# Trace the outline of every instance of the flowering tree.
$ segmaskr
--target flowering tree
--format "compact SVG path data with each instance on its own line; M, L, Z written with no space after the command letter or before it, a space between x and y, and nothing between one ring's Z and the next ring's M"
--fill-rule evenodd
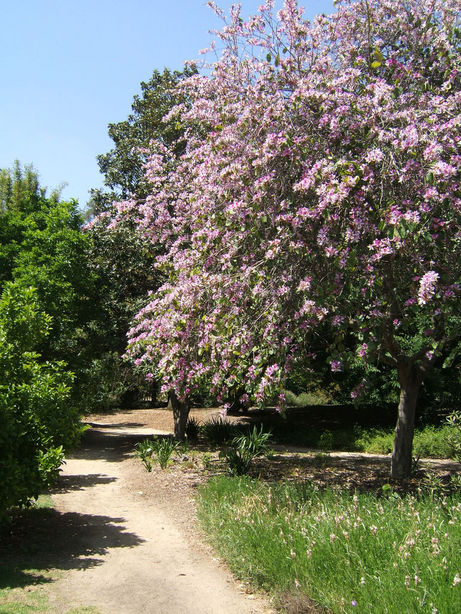
M166 146L154 143L145 173L153 188L145 203L120 202L116 219L131 216L144 236L168 246L168 253L158 261L170 278L141 311L130 333L130 355L139 363L160 371L166 389L173 390L183 409L178 413L178 436L187 416L187 395L206 381L217 394L241 384L245 389L243 402L273 396L297 361L308 359L319 324L329 324L335 332L337 350L328 358L333 372L346 368L348 361L385 362L396 369L401 390L391 475L401 478L410 472L414 418L419 388L427 372L439 361L452 362L459 351L460 228L460 34L457 23L461 0L339 0L337 13L306 22L296 0L287 0L275 19L272 1L267 1L250 21L244 22L236 5L218 36L222 51L206 75L193 75L179 86L192 102L191 108L176 107L172 113L184 127L191 126L187 149L175 163ZM357 341L354 352L343 342L347 333Z

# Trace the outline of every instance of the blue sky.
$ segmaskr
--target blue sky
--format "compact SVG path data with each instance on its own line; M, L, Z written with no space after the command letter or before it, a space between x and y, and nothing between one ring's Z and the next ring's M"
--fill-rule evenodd
M140 91L140 82L148 79L154 69L182 69L185 60L199 58L198 51L208 46L212 38L208 31L219 26L219 22L203 0L17 0L0 0L1 15L0 62L0 168L10 167L16 158L24 164L32 163L39 173L42 184L52 189L66 182L63 198L77 198L82 206L87 202L89 189L102 186L102 180L95 157L110 150L112 142L107 135L107 124L127 119L133 96ZM304 0L308 17L333 10L333 0ZM241 0L243 11L246 15L255 13L262 0ZM217 4L226 9L232 4L231 0L218 0Z

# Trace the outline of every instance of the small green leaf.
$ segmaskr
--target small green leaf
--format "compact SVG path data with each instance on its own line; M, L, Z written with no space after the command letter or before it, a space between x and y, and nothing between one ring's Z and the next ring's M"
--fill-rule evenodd
M374 61L373 63L372 61L371 67L373 68L377 68L381 66L381 62L379 61Z
M374 53L374 57L375 57L377 61L382 62L384 59L384 57L381 51L377 48L375 48Z

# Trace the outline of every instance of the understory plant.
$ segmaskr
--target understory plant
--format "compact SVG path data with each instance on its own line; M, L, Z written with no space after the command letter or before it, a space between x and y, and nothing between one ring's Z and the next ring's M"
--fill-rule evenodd
M148 472L152 471L154 459L156 459L162 469L166 469L171 459L172 454L177 450L180 444L176 442L170 437L156 437L151 439L147 439L135 445L135 454L143 463Z
M452 452L452 458L456 459L457 461L461 462L461 411L454 411L448 417L447 415L446 421L450 429L447 440Z
M235 437L232 441L230 449L224 451L222 454L226 461L231 475L242 475L248 473L253 460L264 454L268 451L267 443L271 437L271 433L263 431L262 424L259 429L255 425L249 433Z
M234 425L223 417L220 416L214 417L202 425L201 430L202 435L209 444L218 445L229 442L235 435L236 429Z

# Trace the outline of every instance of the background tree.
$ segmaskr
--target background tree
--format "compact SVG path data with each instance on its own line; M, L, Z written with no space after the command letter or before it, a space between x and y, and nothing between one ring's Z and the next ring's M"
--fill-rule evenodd
M160 372L166 389L173 389L183 404L193 389L207 380L220 392L243 382L248 396L261 403L279 389L295 363L309 359L311 340L319 324L328 323L337 339L327 360L333 373L343 371L348 363L387 364L398 374L400 397L391 475L402 478L410 472L415 409L421 385L435 364L448 366L459 356L460 224L459 149L460 34L457 22L461 6L459 0L341 1L335 15L318 17L312 25L303 19L296 0L287 0L276 24L272 15L273 2L267 1L256 16L245 23L237 6L220 35L225 50L208 75L190 77L179 89L193 102L190 110L177 108L182 125L205 121L209 129L204 139L188 135L186 151L174 169L170 167L171 153L161 147L150 156L145 179L156 186L146 203L125 202L118 208L117 219L134 218L143 236L168 243L169 253L161 262L170 279L138 315L131 334L131 353L139 365L151 365ZM345 341L347 335L356 339L353 351Z
M50 316L49 334L40 336L40 344L34 347L42 356L43 360L62 361L77 375L72 389L75 400L81 396L82 375L88 367L92 350L92 324L103 317L96 282L97 277L89 265L91 238L81 232L82 218L75 201L66 202L60 201L57 191L47 198L45 189L40 187L37 173L29 166L23 171L20 165L16 164L13 170L5 169L1 172L1 185L8 186L0 215L0 290L9 280L26 289L30 287L35 287L35 300L43 312Z
M175 105L185 102L182 96L174 91L175 86L183 79L195 74L195 69L187 68L183 71L171 71L166 68L161 72L155 69L148 82L141 82L141 95L135 95L131 107L132 111L126 120L108 125L108 133L115 146L108 152L98 156L98 163L107 190L93 190L89 208L93 214L107 210L113 202L127 199L134 196L141 202L151 190L145 180L145 165L148 158L150 142L154 140L172 148L176 156L180 155L185 148L184 132L178 121L162 121Z
M170 147L173 159L178 158L185 148L184 129L176 119L164 119L175 105L187 103L185 97L173 89L180 81L196 73L195 69L187 68L182 72L165 69L161 72L155 70L148 82L141 82L142 94L133 98L132 111L127 120L109 125L109 134L115 145L108 153L98 156L98 163L108 189L104 191L93 190L88 214L97 216L86 228L92 242L91 265L99 280L105 316L97 331L99 352L93 361L92 370L99 372L101 382L108 393L101 399L101 406L116 403L131 405L146 396L156 397L156 385L153 380L146 382L142 371L121 360L127 345L126 332L134 315L145 301L149 291L156 291L164 277L153 266L155 257L164 251L162 242L155 243L135 231L135 225L129 220L123 220L115 228L110 219L114 214L113 203L132 198L142 207L151 190L145 177L145 165L149 157L150 146L153 141ZM112 378L117 373L117 382Z

